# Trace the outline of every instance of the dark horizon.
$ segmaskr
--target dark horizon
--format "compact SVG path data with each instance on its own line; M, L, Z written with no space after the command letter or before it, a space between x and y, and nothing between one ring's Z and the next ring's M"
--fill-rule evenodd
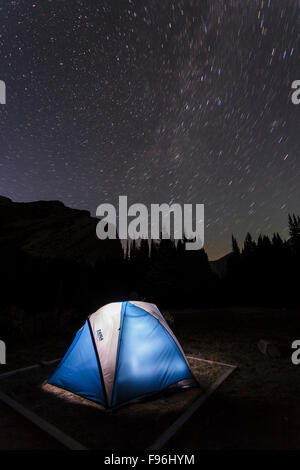
M240 249L243 249L244 244L246 239L249 234L252 236L251 232L247 232L244 238L239 241L236 237L234 233L231 234L230 238L228 251L215 258L211 258L208 253L204 242L203 250L207 253L209 261L217 261L223 258L228 256L232 251L232 239L234 238L237 242ZM5 198L9 199L13 202L19 203L44 202L58 202L63 203L65 207L73 209L82 210L87 210L92 218L97 218L97 216L92 214L88 209L80 209L76 207L67 206L63 201L54 200L50 199L49 200L27 201L14 201L6 196L0 194L0 199ZM282 239L283 242L287 242L290 238L290 233L286 238L282 237L278 231L274 231L274 232L270 234L262 233L257 234L257 236L252 238L256 243L259 237L267 237L271 238L275 235L279 235ZM134 240L128 237L127 239L120 239L122 246L125 256L127 247L131 245ZM151 243L151 238L150 235L148 238L149 248ZM288 217L293 216L298 216L295 214L288 214ZM142 239L141 237L137 240L138 244ZM97 240L96 231L95 233L95 240ZM288 218L287 220L287 226L288 224Z

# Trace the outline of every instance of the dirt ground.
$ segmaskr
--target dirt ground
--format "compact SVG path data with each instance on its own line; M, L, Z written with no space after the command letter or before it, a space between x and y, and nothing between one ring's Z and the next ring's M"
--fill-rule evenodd
M236 364L238 368L234 373L168 444L168 449L199 449L244 449L289 450L300 449L300 366L293 365L291 361L291 343L300 337L300 311L254 309L235 309L223 310L177 312L176 318L183 347L190 352L199 352L206 357ZM256 346L261 338L271 340L281 348L282 356L278 359L263 356ZM193 333L190 327L187 318L193 326Z
M7 406L0 402L0 414L1 418L0 423L0 449L3 450L62 450L65 448L59 443L47 434L37 429L34 425Z
M300 337L300 312L296 311L236 308L224 310L186 310L174 311L175 323L173 328L187 354L197 355L208 359L236 364L238 368L224 383L218 391L194 415L168 444L167 448L172 450L231 449L300 449L300 443L300 369L291 362L291 342ZM110 412L105 412L105 423L111 423L112 434L103 432L103 412L85 404L72 403L44 389L39 389L39 393L46 394L62 423L69 423L64 430L73 430L69 434L84 444L80 438L84 437L81 415L84 411L88 417L89 422L94 422L95 430L90 442L92 448L97 448L100 440L102 448L111 449L111 439L116 427L116 415ZM148 435L148 442L145 438L145 430L150 428L157 434L176 417L186 405L187 394L185 399L172 402L170 397L165 397L163 405L158 406L155 401L148 403L149 408L138 411L132 406L129 411L125 409L120 414L118 428L121 434L125 435L130 421L136 426L136 436L144 436L138 443L138 448L149 445L153 436ZM8 365L0 367L0 373L7 370L62 356L72 340L72 336L60 340L54 344L50 341L24 348L7 350ZM263 356L257 347L257 342L262 338L271 340L281 347L283 354L278 360ZM135 448L137 442L119 441L119 448ZM202 379L203 391L210 383L209 374L203 370ZM25 405L26 395L22 387L26 386L27 380L20 388L16 387L15 393L21 395ZM74 408L78 417L77 423L65 418ZM36 405L35 412L43 417L43 406L33 400ZM162 420L159 412L159 407L169 410ZM23 433L21 425L15 424L15 432ZM101 413L101 421L95 411ZM182 395L196 392L186 391ZM194 400L195 396L191 395L190 400ZM0 390L5 385L0 383ZM1 441L0 448L4 448Z
M100 405L61 389L48 384L47 380L54 371L55 366L47 366L23 372L1 380L0 385L2 391L88 448L101 450L120 449L144 449L151 445L162 432L167 428L225 371L226 367L218 365L201 362L191 359L190 364L192 370L199 382L199 387L181 391L151 399L145 402L133 404L114 410L106 410Z

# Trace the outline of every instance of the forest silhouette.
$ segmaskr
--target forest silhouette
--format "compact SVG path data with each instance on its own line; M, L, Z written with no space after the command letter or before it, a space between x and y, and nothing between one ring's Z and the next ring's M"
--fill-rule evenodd
M145 239L129 242L125 251L121 249L121 240L116 240L114 257L109 250L108 256L99 258L94 265L60 258L50 259L35 257L16 247L5 245L0 246L1 263L0 272L1 291L0 308L0 330L2 335L9 338L46 336L63 328L76 318L79 323L88 315L105 303L126 299L141 300L156 303L162 308L177 307L183 308L192 307L202 308L240 306L254 306L289 309L300 306L298 289L299 285L300 249L300 217L292 213L288 219L290 238L285 242L277 232L271 237L261 234L256 241L248 232L242 247L238 246L236 238L232 235L232 251L226 258L225 268L221 275L214 270L204 249L193 251L185 250L185 240L162 239L150 243Z

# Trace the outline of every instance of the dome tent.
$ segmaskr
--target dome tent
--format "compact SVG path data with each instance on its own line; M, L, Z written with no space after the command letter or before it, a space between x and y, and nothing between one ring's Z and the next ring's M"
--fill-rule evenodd
M150 395L171 388L183 388L198 385L190 369L181 346L163 316L154 304L136 301L126 301L107 304L88 317L84 325L77 333L70 347L54 373L48 383L67 390L99 403L108 408L118 406L133 401L142 399Z

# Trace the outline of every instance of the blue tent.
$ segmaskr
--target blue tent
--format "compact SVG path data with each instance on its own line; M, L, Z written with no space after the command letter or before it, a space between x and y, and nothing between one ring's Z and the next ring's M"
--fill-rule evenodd
M84 325L77 333L69 349L49 381L50 384L60 387L99 403L106 407L113 407L141 399L152 394L171 388L186 388L197 384L191 371L181 346L163 316L154 304L136 301L110 303L99 309L87 319Z

